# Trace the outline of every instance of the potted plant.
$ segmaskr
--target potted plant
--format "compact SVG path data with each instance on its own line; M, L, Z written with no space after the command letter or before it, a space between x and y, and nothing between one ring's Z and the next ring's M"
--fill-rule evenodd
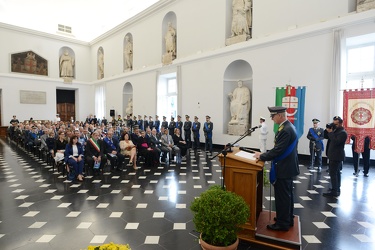
M201 245L203 249L205 249L204 242L214 246L225 247L235 244L233 249L237 249L238 241L237 233L240 229L239 226L247 222L250 215L250 210L248 205L241 196L231 192L223 190L220 186L214 185L204 192L192 202L190 208L194 215L193 221L196 227L196 230L201 233Z

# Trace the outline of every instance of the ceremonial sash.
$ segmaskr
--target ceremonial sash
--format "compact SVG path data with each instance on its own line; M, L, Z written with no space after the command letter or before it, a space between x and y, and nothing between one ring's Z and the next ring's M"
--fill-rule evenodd
M96 151L97 150L99 153L100 151L100 147L98 143L91 138L90 137L89 141Z
M292 152L296 145L298 140L298 137L296 137L292 144L291 143L283 154L277 157L273 160L271 164L271 168L269 176L270 176L270 180L271 184L274 184L276 181L276 171L275 164L279 161L284 159L285 158Z
M315 132L313 128L310 128L309 130L311 134L314 138L315 140L319 139L319 137ZM320 140L316 141L319 142L321 145L321 150L324 151L324 145L322 141Z
M197 129L195 121L193 124L193 128L194 134L198 135L195 137L199 138L200 136L199 131L194 131Z
M110 139L109 140L107 136L104 140L113 150L116 150L116 147Z
M209 129L208 124L206 121L204 125L206 130L207 136L208 138L212 138L212 131Z

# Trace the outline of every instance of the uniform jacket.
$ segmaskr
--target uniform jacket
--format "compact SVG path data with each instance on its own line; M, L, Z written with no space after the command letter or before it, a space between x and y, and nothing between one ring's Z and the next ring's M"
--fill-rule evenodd
M287 120L280 126L275 136L275 144L273 148L267 152L260 155L260 159L263 161L269 161L274 159L282 155L287 149L290 144L292 144L297 137L296 131L294 125ZM297 144L290 154L283 159L279 161L275 164L276 178L284 179L287 178L291 178L299 174L299 168L298 155L297 151L298 143Z
M309 131L307 135L307 138L310 140L309 147L312 148L314 147L314 145L317 150L321 150L322 148L324 137L324 130L321 128L315 128L317 129L311 128L315 133L318 137L316 140L315 138L311 132L310 128Z

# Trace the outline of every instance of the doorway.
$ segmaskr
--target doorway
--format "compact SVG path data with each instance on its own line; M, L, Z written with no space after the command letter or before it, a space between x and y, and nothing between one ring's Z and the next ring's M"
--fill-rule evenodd
M73 117L73 120L76 120L75 113L75 90L63 90L57 89L56 92L56 98L57 102L56 106L57 114L59 114L61 121L71 121L71 117Z

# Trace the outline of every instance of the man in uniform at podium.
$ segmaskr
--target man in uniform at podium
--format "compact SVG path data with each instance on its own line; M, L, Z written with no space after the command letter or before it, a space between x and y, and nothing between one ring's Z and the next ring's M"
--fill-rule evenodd
M268 229L278 231L288 231L290 227L294 225L293 214L294 205L293 194L293 177L299 174L298 158L297 149L298 139L295 127L286 117L286 107L279 107L268 107L271 118L275 123L279 125L278 130L275 135L275 141L274 148L265 153L257 152L255 153L254 157L263 161L268 161L272 160L270 175L270 181L274 187L276 211L275 224L266 225Z

